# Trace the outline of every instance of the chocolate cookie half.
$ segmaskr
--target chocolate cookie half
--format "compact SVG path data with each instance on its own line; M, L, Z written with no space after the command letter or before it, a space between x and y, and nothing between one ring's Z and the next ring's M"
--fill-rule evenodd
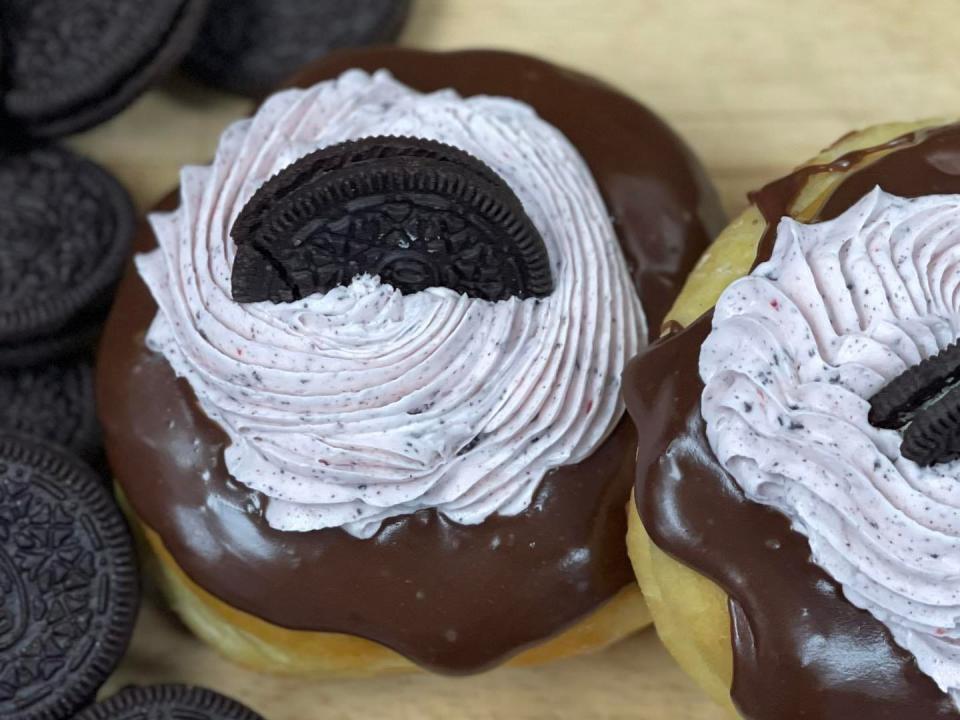
M638 475L627 544L663 641L688 672L736 717L752 720L878 718L902 720L960 719L955 683L957 518L955 465L925 467L909 459L895 432L875 429L918 418L954 374L957 298L953 285L960 232L960 180L951 161L960 155L960 126L923 122L877 126L845 136L815 159L752 195L752 206L723 232L692 274L669 317L683 326L636 358L624 376L627 406L638 423L656 415L662 423L639 434ZM938 607L944 612L926 625L913 619Z
M903 456L923 466L950 461L960 457L960 393L956 390L960 375L960 345L954 342L938 353L909 368L872 397L869 418L872 425L885 428L904 428L901 450Z
M233 227L232 235L239 249L233 267L233 299L239 302L289 302L348 283L359 274L371 274L407 294L441 286L490 301L547 296L553 288L549 256L542 238L512 190L491 168L462 150L434 141L414 138L370 137L318 150L294 163L269 181L253 196Z

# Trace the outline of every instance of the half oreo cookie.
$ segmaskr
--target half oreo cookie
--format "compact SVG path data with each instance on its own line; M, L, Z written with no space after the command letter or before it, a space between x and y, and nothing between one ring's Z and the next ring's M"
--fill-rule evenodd
M185 67L198 78L217 87L255 97L265 95L290 76L303 65L335 49L393 41L399 34L409 12L410 0L212 0L211 8L197 41L186 60Z
M407 294L441 286L489 301L546 296L554 290L549 258L543 239L508 184L480 160L452 146L418 138L372 137L324 148L300 159L263 185L241 212L231 231L237 247L232 273L232 295L237 302L290 302L350 283L356 275L371 274Z
M248 708L233 700L208 689L182 685L162 685L156 686L125 688L109 699L89 708L73 720L263 720L263 718Z
M901 455L923 466L952 461L960 458L960 343L955 342L936 354L907 369L870 398L869 422L876 427L892 429L903 428Z
M873 426L885 428L898 428L908 422L923 405L948 388L960 381L960 344L953 343L937 354L925 359L918 364L909 368L869 399L871 407L868 418Z
M57 147L44 147L0 155L0 367L33 365L90 345L98 331L129 251L135 226L133 206L125 190L112 176L96 165Z
M48 444L0 435L0 716L6 720L48 720L72 718L75 712L89 703L121 658L129 641L138 608L139 592L133 544L122 515L100 478L82 462Z
M118 113L167 72L174 68L188 51L202 23L207 7L207 0L4 0L0 5L0 22L6 47L5 78L5 113L27 134L44 137L62 136L96 125Z

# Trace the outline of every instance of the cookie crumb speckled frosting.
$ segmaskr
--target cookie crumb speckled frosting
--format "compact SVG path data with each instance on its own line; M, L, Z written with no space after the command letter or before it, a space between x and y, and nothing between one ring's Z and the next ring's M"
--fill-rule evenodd
M549 470L585 459L608 436L623 412L619 379L626 361L637 352L647 335L643 312L599 191L581 156L562 134L519 101L494 97L462 98L451 90L423 95L399 83L386 72L352 71L306 90L288 90L270 98L252 119L235 124L225 132L212 166L183 170L180 210L150 217L160 248L137 259L138 268L159 307L147 339L191 385L204 412L224 429L232 441L224 456L229 474L266 497L265 516L274 528L293 532L339 527L358 537L371 537L385 519L434 507L461 524L477 524L493 514L514 515L524 510ZM452 145L480 158L509 184L542 236L550 257L555 286L549 297L488 302L438 287L407 295L369 275L356 276L350 284L291 303L235 303L230 296L230 281L235 247L229 233L235 219L257 189L280 170L318 148L373 135L424 137Z
M960 704L960 460L924 467L902 456L900 431L873 427L869 421L870 397L900 374L955 342L960 332L960 195L930 195L907 199L876 189L835 219L806 226L788 217L780 220L771 258L725 290L715 308L712 330L701 348L699 368L704 385L701 408L711 449L750 500L777 508L809 541L813 560L841 584L846 598L887 625L897 643L911 652L923 672Z

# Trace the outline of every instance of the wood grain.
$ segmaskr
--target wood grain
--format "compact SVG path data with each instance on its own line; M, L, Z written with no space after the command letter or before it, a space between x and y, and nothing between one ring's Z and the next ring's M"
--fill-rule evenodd
M960 84L956 80L956 33L960 10L955 0L924 0L910 4L892 0L724 0L423 0L419 0L403 43L428 48L493 47L526 51L590 72L646 102L680 131L704 160L731 215L744 207L746 192L779 175L851 129L879 122L956 114L960 106ZM132 682L186 681L211 685L250 703L270 720L325 720L375 717L478 720L490 718L549 719L719 720L720 714L672 664L649 631L600 654L533 670L500 670L475 678L451 680L423 675L372 681L302 682L255 675L229 665L188 636L177 623L150 605L144 610L131 653L107 690ZM131 188L143 209L172 188L181 165L208 161L223 126L247 112L248 104L175 77L111 123L74 139L71 144L110 166Z

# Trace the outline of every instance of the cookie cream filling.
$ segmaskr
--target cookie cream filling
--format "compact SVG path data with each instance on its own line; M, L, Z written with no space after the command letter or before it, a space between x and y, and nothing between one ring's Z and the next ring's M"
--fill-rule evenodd
M920 668L960 705L960 460L923 468L900 455L900 432L873 428L868 421L868 398L907 368L936 353L960 337L960 195L945 195L906 199L884 193L878 187L835 220L805 226L787 217L779 223L772 258L730 286L717 303L711 332L701 350L699 369L705 385L701 405L710 447L750 500L777 508L809 542L813 560L840 583L848 600L887 625L897 643L914 654Z
M645 319L604 203L583 159L562 134L519 101L493 97L461 98L451 90L424 95L397 82L386 72L349 71L336 80L275 95L251 119L234 124L224 134L211 167L188 167L181 173L181 206L176 212L149 217L160 247L135 261L159 308L146 340L192 387L204 412L227 432L226 468L237 480L266 497L265 518L277 530L300 531L339 527L358 537L371 537L385 519L433 507L458 523L477 524L496 513L514 515L529 507L538 484L551 469L583 460L605 439L623 413L619 378L627 360L637 352L646 337ZM261 184L297 159L321 147L375 135L403 135L434 139L460 148L488 164L511 186L544 239L552 264L555 290L548 298L489 302L437 287L408 296L370 276L357 276L351 284L289 304L237 303L231 299L231 269L236 249L229 235L234 219Z

